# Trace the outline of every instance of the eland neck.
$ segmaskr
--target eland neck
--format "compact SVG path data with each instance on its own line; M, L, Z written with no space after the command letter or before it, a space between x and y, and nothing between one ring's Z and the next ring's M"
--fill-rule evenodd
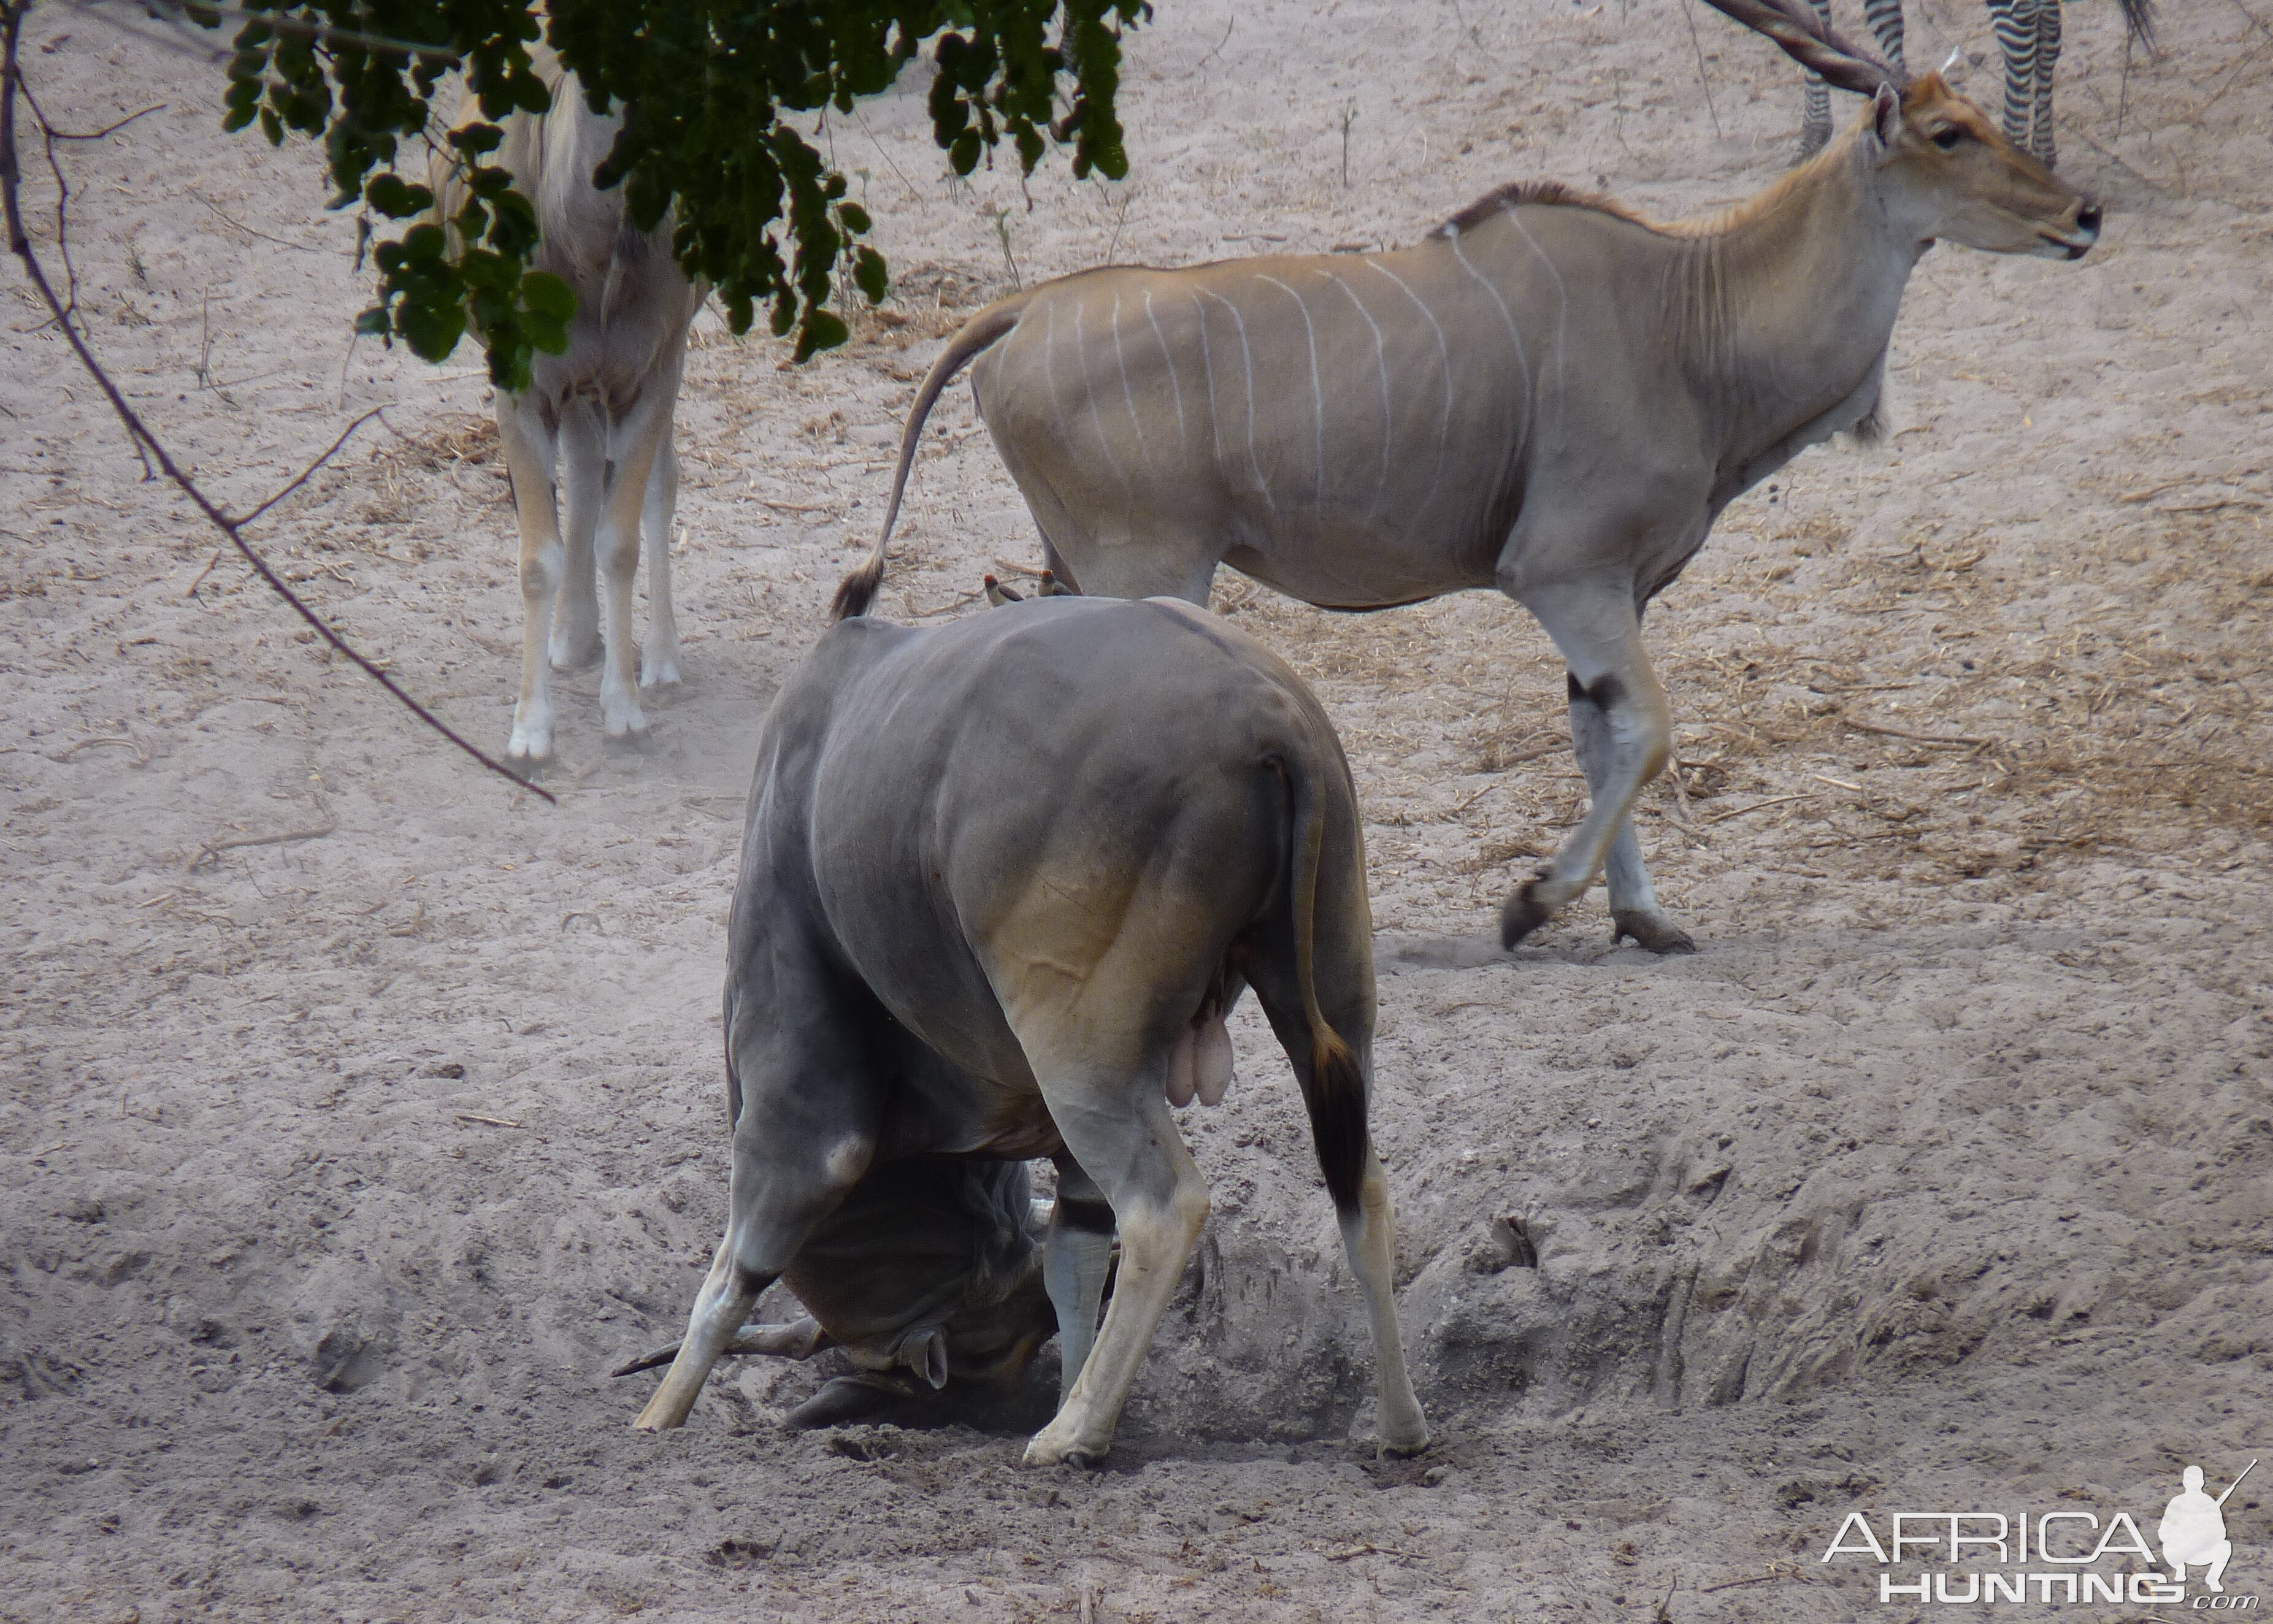
M1819 157L1724 216L1697 223L1669 277L1668 303L1677 318L1685 365L1721 425L1719 500L1725 501L1773 471L1804 445L1853 427L1876 406L1883 359L1908 278L1929 242L1907 237L1879 199L1863 121L1856 122Z

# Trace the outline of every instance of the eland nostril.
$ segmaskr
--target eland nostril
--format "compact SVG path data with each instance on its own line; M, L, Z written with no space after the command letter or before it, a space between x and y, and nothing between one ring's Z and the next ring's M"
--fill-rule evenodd
M2097 235L2101 228L2103 214L2102 207L2096 204L2087 204L2081 208L2077 216L2077 225L2079 229Z

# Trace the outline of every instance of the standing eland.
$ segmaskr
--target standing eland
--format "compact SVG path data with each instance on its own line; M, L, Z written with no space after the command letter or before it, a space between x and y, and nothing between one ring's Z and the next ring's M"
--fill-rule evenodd
M621 187L602 191L592 182L621 124L619 116L593 112L577 81L541 49L536 63L553 97L548 113L508 115L495 161L534 205L539 240L530 267L561 277L576 296L564 353L535 355L529 390L496 392L495 415L516 511L524 623L521 684L506 756L522 767L538 767L553 755L554 713L549 667L573 669L604 662L599 699L606 736L620 738L645 729L638 688L679 682L679 641L671 595L670 543L679 478L671 425L689 328L707 290L688 281L672 255L669 222L643 234L629 221ZM639 665L634 666L632 603L643 524L649 567L649 627ZM464 175L438 153L433 176L439 213L446 222L463 203ZM481 116L476 94L468 90L457 122Z
M2007 142L1981 109L1930 75L1914 84L1816 23L1803 0L1712 0L1842 87L1869 95L1863 114L1819 157L1724 213L1655 225L1608 200L1550 183L1522 183L1489 194L1414 248L1384 253L1264 257L1176 270L1114 266L1067 276L988 305L952 338L922 384L908 419L887 516L871 557L839 589L840 614L873 597L926 415L955 372L971 358L977 404L1043 535L1047 564L1082 593L1207 600L1219 563L1321 608L1364 611L1493 586L1530 610L1568 662L1570 725L1593 803L1548 865L1506 900L1500 938L1512 947L1607 873L1615 933L1658 952L1690 951L1691 939L1658 903L1628 816L1638 794L1669 760L1671 716L1640 640L1644 608L1678 576L1728 503L1834 431L1875 436L1890 335L1913 266L1941 238L1992 252L2078 259L2097 241L2102 211Z

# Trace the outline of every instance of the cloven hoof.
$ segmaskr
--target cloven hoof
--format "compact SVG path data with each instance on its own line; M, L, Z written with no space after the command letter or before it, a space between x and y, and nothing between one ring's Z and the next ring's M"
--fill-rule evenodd
M1552 917L1550 912L1535 900L1535 892L1541 881L1536 879L1525 882L1512 892L1502 908L1500 918L1500 939L1504 949L1512 949Z
M1648 916L1636 912L1613 912L1613 945L1630 939L1647 951L1662 955L1688 954L1697 951L1693 940L1686 932L1668 921L1654 920Z

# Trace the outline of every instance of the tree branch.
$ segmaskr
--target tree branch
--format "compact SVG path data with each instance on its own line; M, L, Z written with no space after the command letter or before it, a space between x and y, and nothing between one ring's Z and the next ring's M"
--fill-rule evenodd
M346 656L424 722L487 768L556 805L556 797L476 747L410 695L293 592L241 534L244 521L232 518L207 498L152 433L94 356L50 282L31 242L22 218L16 110L19 90L50 139L53 133L23 82L19 59L20 30L30 0L0 0L0 213L4 213L9 250L19 262L54 321L134 441L231 544L265 583L337 652ZM264 512L300 483L296 479L253 512ZM345 434L306 471L311 474L345 441Z

